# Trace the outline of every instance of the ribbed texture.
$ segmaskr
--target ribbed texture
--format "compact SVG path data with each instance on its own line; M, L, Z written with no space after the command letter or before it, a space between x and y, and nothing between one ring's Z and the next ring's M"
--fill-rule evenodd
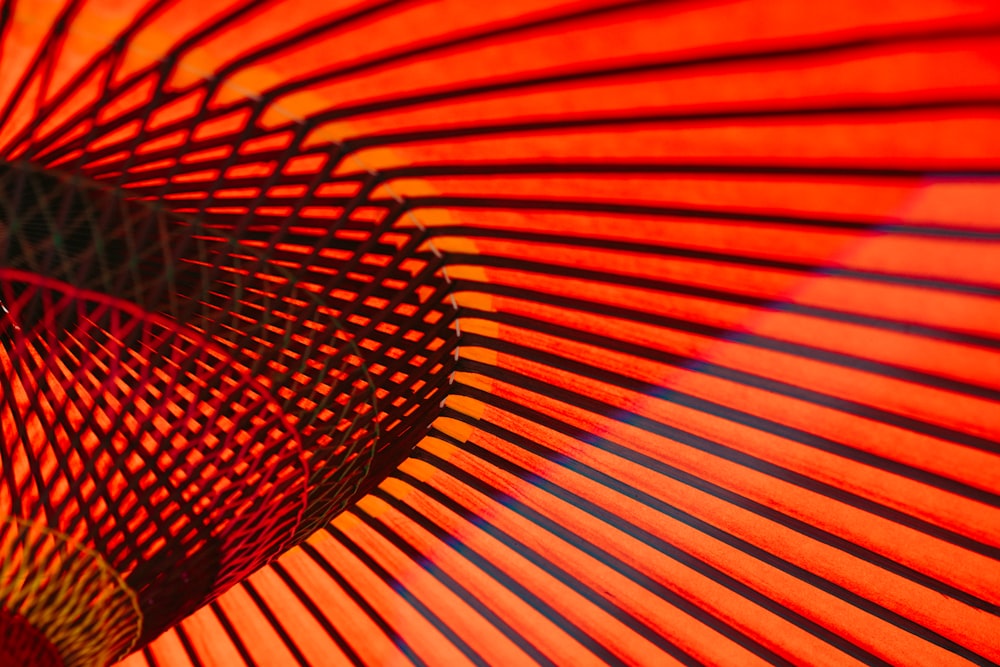
M57 160L118 179L112 152L66 135L32 158L27 126L60 121L33 112L40 85L57 91L95 50L117 42L115 82L161 58L157 78L136 97L176 90L169 113L201 123L261 128L305 141L292 154L336 147L329 187L365 180L369 204L400 208L441 254L460 312L459 362L445 410L412 456L382 485L312 538L122 664L132 667L371 664L981 664L1000 660L1000 225L1000 8L993 2L651 2L469 2L105 3L94 1L65 12L66 38L56 67L38 67L31 87L16 91L17 76L0 80L0 99L15 99L0 134L9 157ZM59 16L22 1L6 26L4 59L18 42L37 43ZM186 130L173 137L144 115L130 131L168 159L198 160ZM284 166L297 158L286 150L270 158Z

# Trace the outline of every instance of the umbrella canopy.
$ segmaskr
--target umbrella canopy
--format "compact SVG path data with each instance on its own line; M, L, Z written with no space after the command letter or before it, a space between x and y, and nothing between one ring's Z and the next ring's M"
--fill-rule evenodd
M0 633L7 651L30 646L39 665L123 659L123 667L372 664L971 664L1000 661L1000 73L1000 6L988 0L804 3L791 0L569 1L367 1L15 0L0 10L0 202L4 471ZM72 561L98 585L71 585L51 574ZM64 442L110 465L59 464ZM150 469L163 490L128 494ZM115 612L88 622L97 598ZM21 580L56 594L23 593ZM47 553L48 569L23 557Z

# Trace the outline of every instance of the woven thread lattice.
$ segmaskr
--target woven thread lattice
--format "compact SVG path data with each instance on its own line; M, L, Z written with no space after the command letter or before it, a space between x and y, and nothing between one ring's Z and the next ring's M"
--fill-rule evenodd
M274 399L223 352L170 320L102 296L8 269L0 271L0 291L9 311L0 328L5 344L0 350L3 472L0 507L13 515L43 523L94 549L139 592L144 615L154 621L190 612L218 586L232 585L288 546L305 508L307 474L299 437Z
M0 169L0 404L3 414L0 506L14 516L46 524L100 554L137 593L142 623L140 646L318 528L395 466L433 419L450 370L453 309L434 260L418 255L424 231L400 225L397 216L365 214L337 219L290 218L277 230L271 220L236 219L216 211L171 210L107 185L13 162Z
M234 104L223 78L196 77L178 86L176 53L127 75L117 71L132 37L125 33L39 108L51 121L43 133L33 122L8 143L0 171L0 409L5 410L0 448L0 510L65 531L111 564L136 592L142 619L138 648L290 545L300 542L380 481L411 451L439 414L457 356L457 307L441 254L404 200L333 137L311 136L323 119L263 118L269 101L238 94ZM60 49L44 49L38 68Z

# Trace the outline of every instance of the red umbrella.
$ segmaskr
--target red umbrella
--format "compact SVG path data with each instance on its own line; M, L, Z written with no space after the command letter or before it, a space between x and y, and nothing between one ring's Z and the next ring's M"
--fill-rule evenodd
M2 651L32 651L37 664L102 664L136 648L122 665L730 663L935 664L1000 662L1000 458L1000 220L996 213L1000 134L1000 8L985 0L809 4L780 0L645 2L245 2L20 0L0 12L0 247L2 466Z

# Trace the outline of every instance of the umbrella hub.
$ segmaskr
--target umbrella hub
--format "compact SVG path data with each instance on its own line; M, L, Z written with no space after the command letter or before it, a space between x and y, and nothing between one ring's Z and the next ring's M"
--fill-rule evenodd
M9 665L33 665L37 667L64 667L64 663L56 648L45 635L35 629L23 618L0 609L0 664Z
M0 598L4 602L0 612L0 664L39 667L84 667L107 664L122 655L138 638L141 622L136 597L118 574L100 555L68 536L49 529L42 523L9 518L0 520Z

